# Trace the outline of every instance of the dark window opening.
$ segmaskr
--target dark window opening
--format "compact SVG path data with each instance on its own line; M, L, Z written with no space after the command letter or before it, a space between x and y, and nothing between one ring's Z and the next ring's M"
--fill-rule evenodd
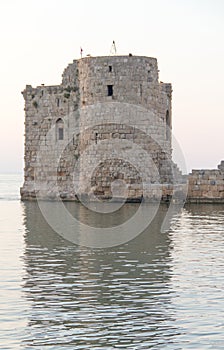
M58 138L59 140L63 140L64 136L64 129L63 128L59 128L58 131Z
M97 144L98 137L98 133L95 133L95 143Z
M57 107L61 106L60 105L60 99L58 98L56 99Z
M112 72L112 67L113 66L109 65L109 72Z
M62 119L60 117L56 122L56 140L63 140L64 138L64 123Z
M143 93L142 88L142 84L140 84L140 95L142 98L142 91Z
M109 85L107 86L108 90L108 96L112 96L113 94L113 85Z
M170 140L171 136L171 121L169 111L167 111L166 114L166 140Z
M147 80L148 82L152 82L153 80L153 79L151 75L151 70L148 70L148 76Z

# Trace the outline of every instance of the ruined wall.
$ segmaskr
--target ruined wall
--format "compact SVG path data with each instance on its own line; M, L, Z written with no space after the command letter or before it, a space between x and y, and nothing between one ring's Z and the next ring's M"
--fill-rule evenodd
M36 193L42 188L42 196L54 197L54 192L55 184L59 185L63 191L72 192L73 186L71 175L71 170L74 165L74 159L73 154L77 153L79 114L79 93L78 80L76 76L73 82L72 88L68 85L50 86L40 86L36 88L28 85L22 93L25 100L25 153L24 158L25 162L24 177L24 184L21 190L21 198L28 199L36 198ZM63 129L62 140L59 136L59 129Z
M192 202L204 202L202 203L211 202L224 203L224 160L220 164L217 169L212 169L192 170L192 171L188 178L189 182L187 202Z
M171 113L171 97L172 89L170 84L159 83L157 62L155 58L128 56L110 56L108 57L88 57L78 60L74 60L64 71L61 86L42 86L34 88L28 85L24 92L26 118L25 123L25 181L21 193L23 199L35 198L36 194L44 198L54 198L59 196L65 199L75 199L77 194L111 196L111 185L117 180L121 180L128 185L127 197L142 197L142 180L149 185L148 193L150 197L151 184L172 184L171 140L170 133L172 126Z

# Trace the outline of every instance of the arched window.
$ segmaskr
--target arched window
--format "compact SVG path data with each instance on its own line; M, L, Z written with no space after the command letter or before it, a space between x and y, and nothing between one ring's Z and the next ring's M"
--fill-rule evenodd
M62 119L60 117L56 122L56 140L63 140L64 138L64 123Z
M169 111L167 109L166 116L166 140L170 140L171 136L171 120Z

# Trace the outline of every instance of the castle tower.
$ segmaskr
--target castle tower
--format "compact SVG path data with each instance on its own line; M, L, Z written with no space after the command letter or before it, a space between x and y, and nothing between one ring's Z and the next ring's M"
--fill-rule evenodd
M61 85L55 86L40 86L36 88L27 85L24 93L26 118L25 123L25 157L24 184L20 194L24 200L38 197L45 198L60 198L70 200L76 199L78 195L84 195L93 199L125 196L134 200L143 196L154 197L153 189L156 185L161 184L169 186L172 182L172 153L171 138L172 120L171 99L172 89L171 84L159 83L157 62L156 58L129 56L88 57L73 61L64 71Z

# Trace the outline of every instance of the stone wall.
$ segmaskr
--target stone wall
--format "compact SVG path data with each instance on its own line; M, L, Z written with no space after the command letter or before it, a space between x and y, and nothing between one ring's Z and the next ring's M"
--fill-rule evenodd
M136 198L155 195L151 187L162 188L162 195L171 194L170 186L173 182L174 173L180 175L172 161L171 138L172 119L171 100L172 89L171 84L159 83L158 78L158 70L156 58L132 56L107 56L105 57L87 57L79 60L75 60L63 71L62 84L58 86L41 86L34 88L28 84L24 92L26 118L25 123L25 156L24 183L21 193L22 199L43 198L53 198L74 199L79 195L110 197L113 191L124 185L127 197ZM146 184L148 189L142 187L142 182Z
M128 186L127 197L132 198L140 198L143 194L141 180L148 184L171 183L172 171L170 164L171 158L171 140L169 133L171 126L171 84L158 83L158 73L157 60L153 58L121 56L122 57L96 57L79 61L80 97L81 108L80 113L81 150L79 187L78 192L89 196L108 197L112 195L113 184L120 180ZM63 81L72 81L72 65L63 73ZM107 86L113 86L113 96L108 96ZM167 127L167 112L169 116L169 124ZM145 195L150 196L150 192L145 190Z
M210 169L194 170L189 174L188 181L189 181L187 202L197 202L210 203L208 202L224 203L224 161L223 160L217 169Z

